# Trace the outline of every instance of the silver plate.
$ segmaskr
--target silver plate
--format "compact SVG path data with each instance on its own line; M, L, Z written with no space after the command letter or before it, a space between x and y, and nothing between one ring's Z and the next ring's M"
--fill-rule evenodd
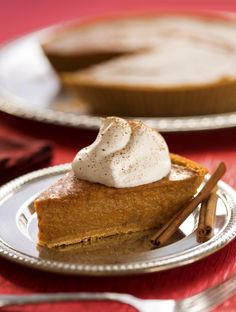
M0 49L0 110L9 114L33 120L55 124L88 129L98 129L100 124L100 120L99 116L92 116L86 113L86 109L83 104L79 105L75 104L75 100L67 95L63 94L60 90L60 84L56 75L51 68L40 47L40 38L44 37L52 29L50 28L20 38L7 44ZM151 127L158 129L162 132L181 131L192 131L236 127L236 112L224 114L184 117L158 118L154 118L135 117L142 120Z
M154 249L148 239L150 232L140 232L132 234L118 235L102 239L92 243L75 244L67 247L48 249L37 246L37 217L33 205L33 201L36 196L70 169L70 165L66 164L35 171L10 182L0 189L0 255L8 259L37 269L68 274L103 275L116 275L153 272L184 265L205 257L220 249L232 240L236 235L236 196L234 190L224 182L220 181L218 194L216 226L213 238L208 242L201 244L197 243L195 233L198 215L198 211L191 215L181 226L179 231L165 247Z

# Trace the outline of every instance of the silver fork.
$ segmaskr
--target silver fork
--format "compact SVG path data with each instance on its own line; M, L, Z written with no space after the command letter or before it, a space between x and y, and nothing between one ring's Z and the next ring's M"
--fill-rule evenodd
M197 312L208 311L222 303L236 293L236 272L234 275L224 282L218 285L208 289L193 296L180 300L151 300L141 299L128 294L106 292L100 293L90 293L86 292L74 293L65 293L43 294L21 295L0 295L0 308L13 305L21 305L49 302L68 301L73 301L84 300L82 301L95 300L116 301L127 304L135 308L140 312L155 312L159 311L172 312Z

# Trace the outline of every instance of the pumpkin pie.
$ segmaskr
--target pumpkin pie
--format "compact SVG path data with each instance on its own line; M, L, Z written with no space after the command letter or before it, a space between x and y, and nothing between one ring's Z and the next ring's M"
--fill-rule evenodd
M64 85L86 103L89 112L95 114L129 116L181 116L231 112L236 110L236 22L222 16L208 16L180 14L160 14L156 15L135 16L98 20L89 23L69 25L56 29L43 43L43 49L50 62L59 73Z
M77 178L73 171L69 172L53 185L41 194L35 201L35 207L38 217L39 234L38 239L39 245L51 247L67 244L71 244L117 234L135 232L159 227L166 223L186 203L193 197L202 182L207 170L198 164L175 154L171 154L171 171L167 176L158 181L134 187L122 188L109 187L104 185L83 180Z

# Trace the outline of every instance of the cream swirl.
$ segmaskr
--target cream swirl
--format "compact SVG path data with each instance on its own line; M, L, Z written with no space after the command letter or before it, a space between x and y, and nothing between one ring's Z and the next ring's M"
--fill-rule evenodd
M95 141L89 146L79 151L72 163L73 170L77 178L106 185L106 186L120 188L133 187L157 181L169 174L171 167L171 162L167 144L161 135L156 131L139 121L129 121L116 117L108 117L102 119L101 128Z

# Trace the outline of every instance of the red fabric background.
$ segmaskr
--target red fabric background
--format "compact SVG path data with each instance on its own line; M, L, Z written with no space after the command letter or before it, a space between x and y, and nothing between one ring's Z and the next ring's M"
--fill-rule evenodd
M198 262L179 268L152 274L123 277L81 277L65 276L35 271L0 259L0 293L18 294L35 292L74 291L110 291L130 293L143 298L182 298L193 294L205 288L218 283L232 274L236 269L236 241L234 241L220 251ZM24 0L0 0L0 42L7 40L47 25L79 17L92 16L112 12L166 9L186 10L195 9L204 9L236 11L236 2L232 0L199 0L194 1L180 0L147 1L136 0L108 1L104 0L96 1L89 0L83 1L69 0L65 1L47 0L36 1ZM219 161L223 160L227 163L228 170L224 178L231 186L236 187L236 167L235 163L236 151L236 129L195 133L182 133L177 134L171 133L164 135L172 152L178 153L191 158L207 166L211 171ZM78 149L92 142L96 135L95 131L87 131L46 125L11 117L0 113L0 134L16 138L21 136L51 140L54 145L54 156L52 164L57 164L70 161ZM103 303L93 302L81 303L71 303L47 304L34 306L7 308L3 311L114 311L135 311L130 307L116 303ZM217 311L236 311L236 296L217 309Z

